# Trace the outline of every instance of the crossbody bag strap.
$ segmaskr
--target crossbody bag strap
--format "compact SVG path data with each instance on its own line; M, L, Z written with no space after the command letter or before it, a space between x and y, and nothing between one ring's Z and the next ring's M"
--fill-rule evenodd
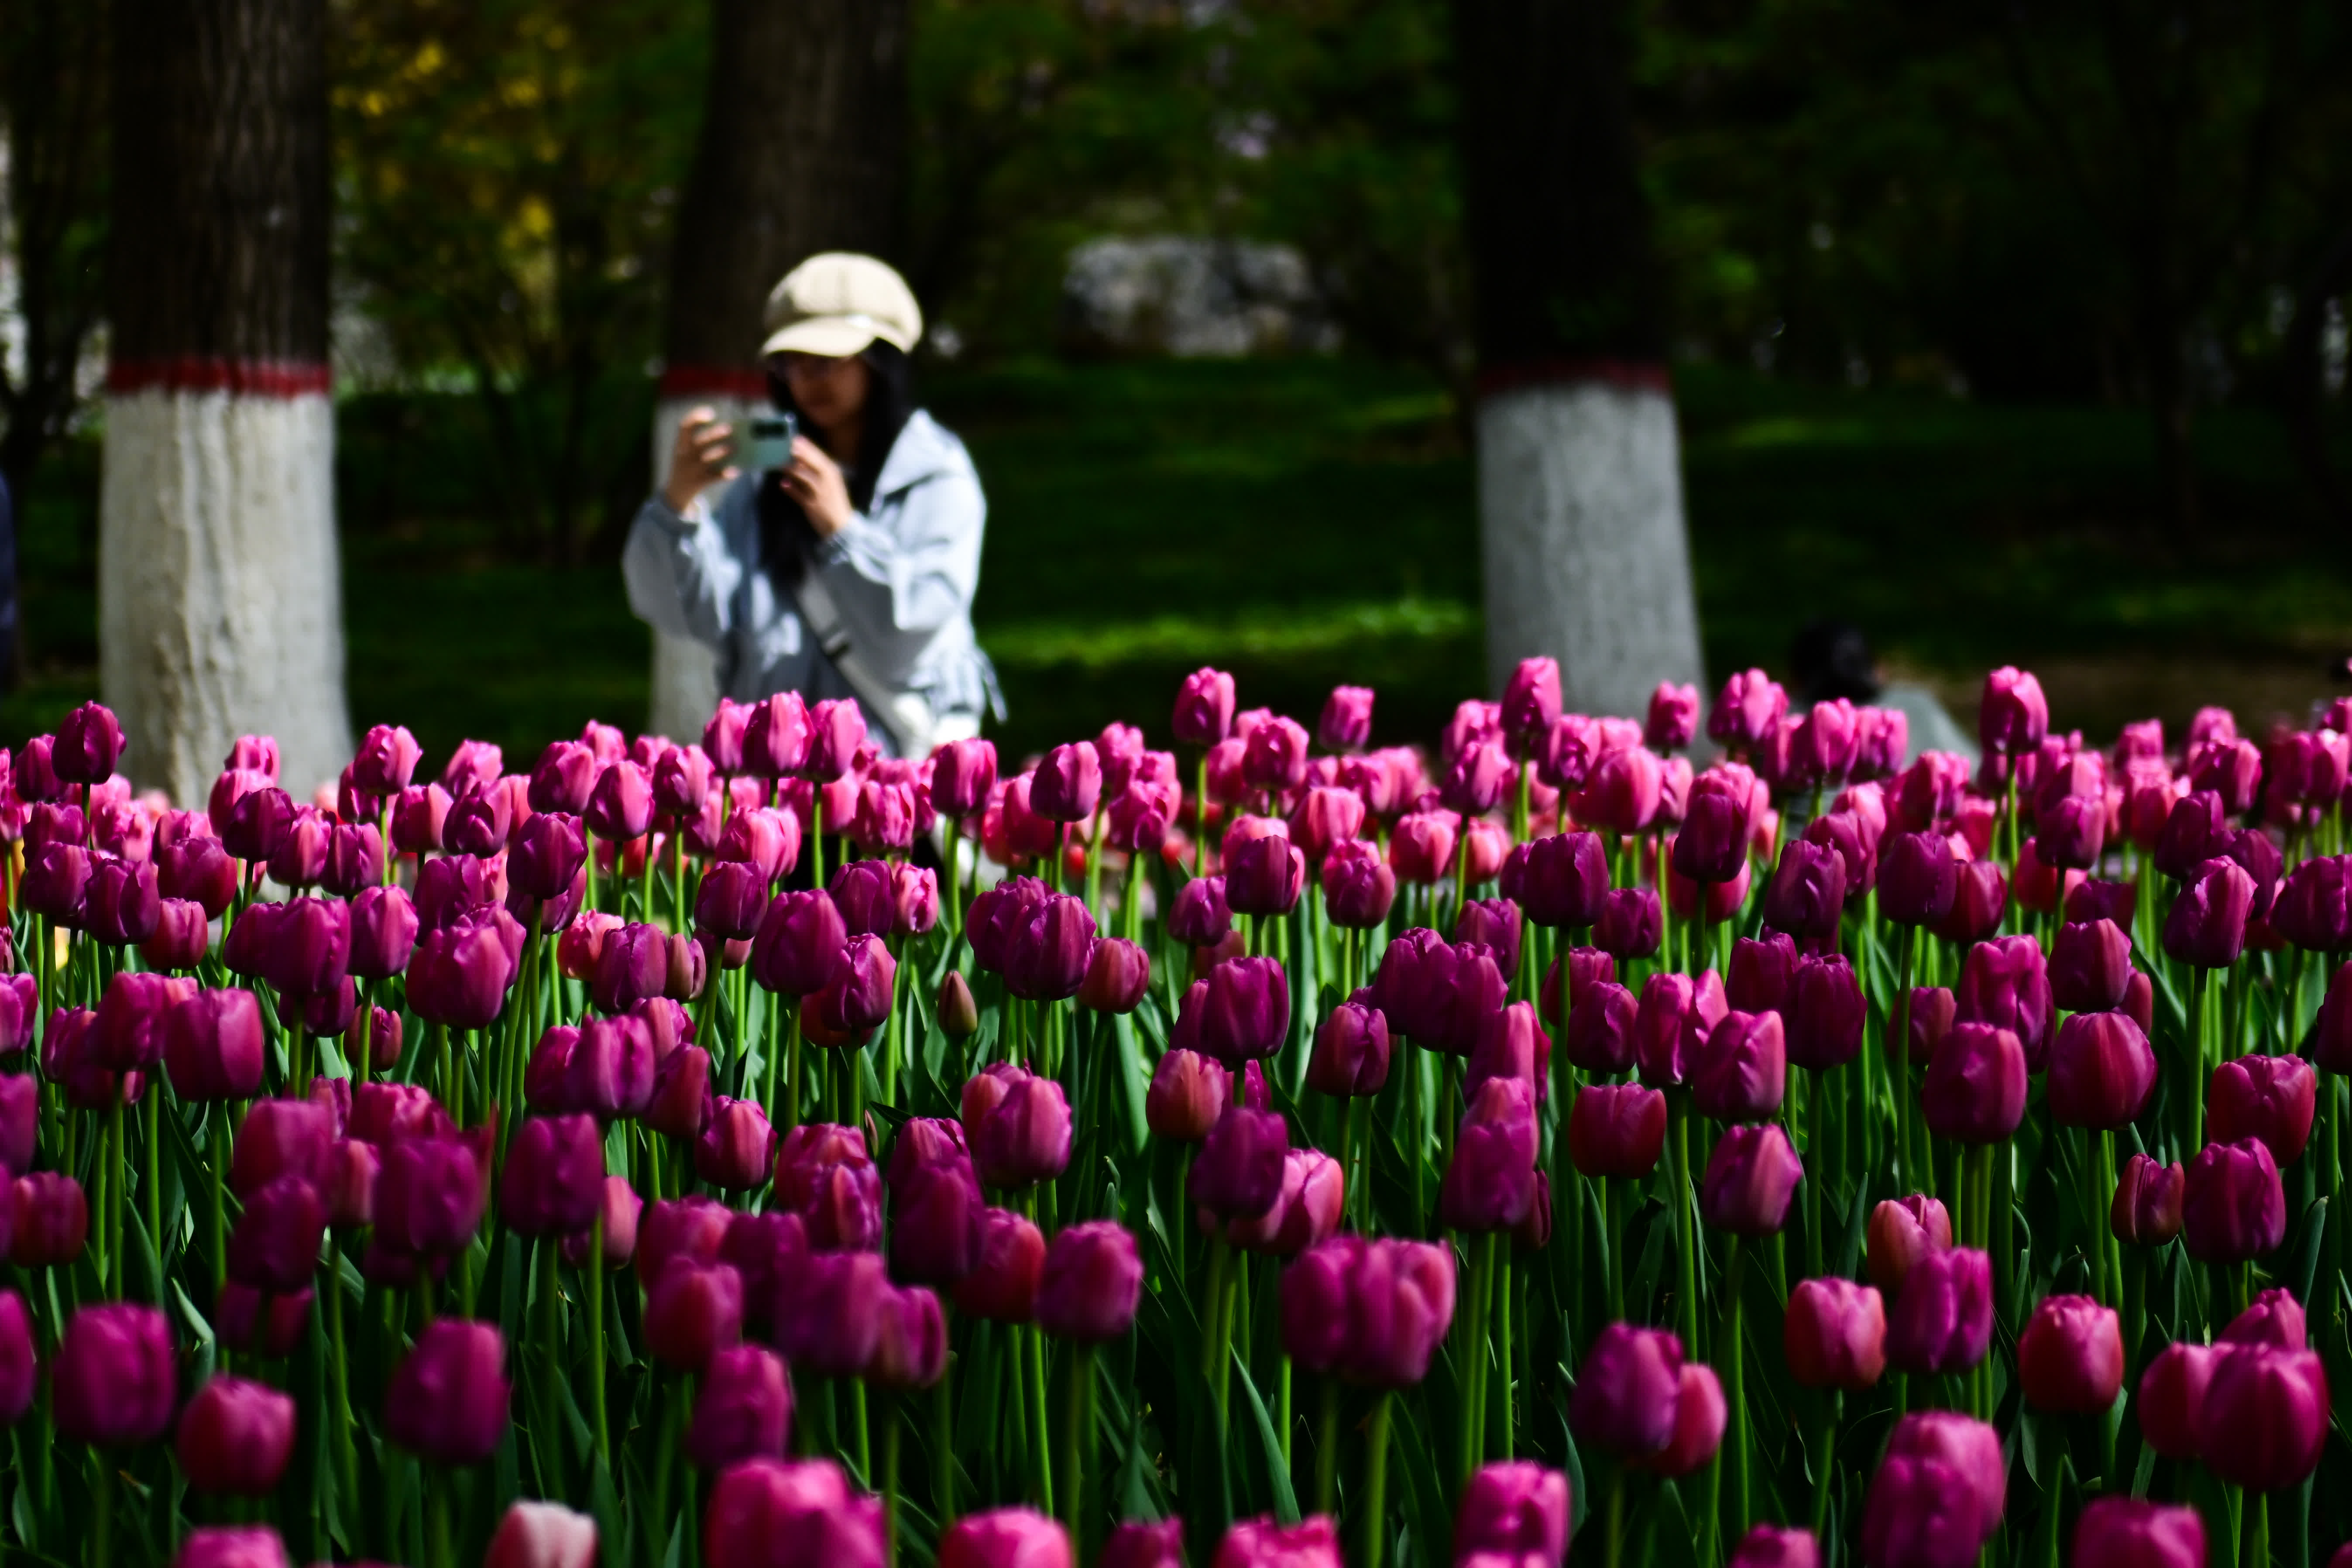
M898 756L918 762L930 753L937 721L929 702L918 693L896 690L876 672L856 649L832 595L813 564L792 590L801 614L817 645L862 702L889 733Z

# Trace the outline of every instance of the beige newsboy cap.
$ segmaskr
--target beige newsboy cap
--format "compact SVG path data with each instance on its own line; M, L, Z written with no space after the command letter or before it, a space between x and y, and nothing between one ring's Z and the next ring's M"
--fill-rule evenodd
M856 253L829 252L810 256L788 272L771 292L764 309L762 356L795 352L836 359L857 354L877 339L909 352L922 337L922 314L909 287L895 269L875 258Z

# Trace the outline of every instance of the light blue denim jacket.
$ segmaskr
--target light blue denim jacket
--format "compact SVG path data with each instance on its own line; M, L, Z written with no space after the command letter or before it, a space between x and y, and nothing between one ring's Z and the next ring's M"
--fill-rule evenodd
M994 671L975 638L970 611L978 583L986 505L976 471L961 441L919 409L909 416L882 466L868 509L816 548L811 569L822 574L854 646L881 680L923 696L938 716L1003 715ZM731 480L711 508L699 499L681 517L657 493L641 507L624 550L623 567L629 601L635 615L664 632L698 640L716 651L720 691L742 702L795 689L812 701L856 695L811 637L793 599L764 570L753 474ZM887 745L887 731L868 711L868 731Z

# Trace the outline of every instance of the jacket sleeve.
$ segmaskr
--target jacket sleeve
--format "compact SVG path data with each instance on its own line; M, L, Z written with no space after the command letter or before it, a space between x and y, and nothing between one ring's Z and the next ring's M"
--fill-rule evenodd
M933 474L909 487L876 518L859 514L823 544L818 553L819 566L850 630L872 647L887 647L895 657L889 662L903 664L918 654L933 633L968 613L977 587L986 505L976 477L968 468L955 467Z
M733 631L733 607L745 567L729 543L724 530L701 501L681 517L656 495L641 506L625 546L623 566L628 601L635 615L666 634L691 637L713 647L721 647Z

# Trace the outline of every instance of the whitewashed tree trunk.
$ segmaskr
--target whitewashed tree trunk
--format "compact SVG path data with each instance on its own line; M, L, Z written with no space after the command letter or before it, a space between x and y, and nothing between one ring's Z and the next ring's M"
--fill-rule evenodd
M681 743L698 740L719 695L713 649L689 637L677 637L653 628L648 726L650 732L667 736ZM689 409L711 406L722 420L736 426L754 405L750 393L740 385L718 388L707 395L690 395L671 390L677 378L667 378L655 411L652 436L652 484L657 491L667 479L670 455L678 426Z
M1518 388L1490 395L1476 415L1489 683L1497 690L1521 658L1549 654L1560 664L1564 700L1572 710L1640 717L1657 681L1701 682L1703 670L1683 503L1676 423L1671 397L1659 390L1591 381Z
M138 784L165 787L181 805L200 805L238 733L272 733L281 745L283 784L299 799L336 776L351 753L333 491L334 436L326 334L331 204L323 0L114 0L109 407L100 493L100 632L102 691L126 729L125 767Z
M340 572L333 509L333 409L323 387L258 392L158 384L123 387L110 397L101 477L99 602L102 692L125 726L125 768L142 786L162 786L182 805L201 805L235 738L247 732L274 734L281 749L283 782L300 799L338 773L353 749L345 696Z

